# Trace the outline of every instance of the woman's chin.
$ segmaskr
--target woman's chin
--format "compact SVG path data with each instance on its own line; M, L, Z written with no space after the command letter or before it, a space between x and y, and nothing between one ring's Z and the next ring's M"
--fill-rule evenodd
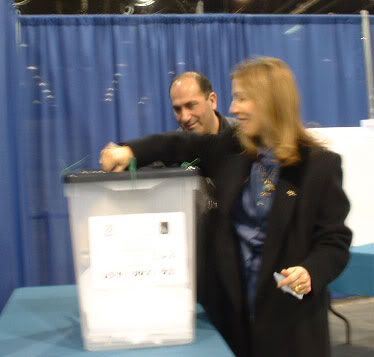
M255 137L257 133L256 132L253 128L246 126L242 126L241 128L243 133L247 136L251 138Z

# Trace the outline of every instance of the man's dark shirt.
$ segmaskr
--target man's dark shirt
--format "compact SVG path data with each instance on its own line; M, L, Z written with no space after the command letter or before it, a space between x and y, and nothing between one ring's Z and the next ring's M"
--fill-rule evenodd
M161 161L156 161L154 162L150 165L145 168L148 168L157 169L165 167L179 167L181 166L185 168L193 166L194 167L199 167L198 160L198 158L197 158L190 163L175 163L170 165L166 165ZM218 133L216 134L220 134L225 130L235 124L236 120L233 118L227 118L222 115L217 111L215 111L216 116L218 117L219 122L219 126ZM182 128L178 128L177 131L183 132Z

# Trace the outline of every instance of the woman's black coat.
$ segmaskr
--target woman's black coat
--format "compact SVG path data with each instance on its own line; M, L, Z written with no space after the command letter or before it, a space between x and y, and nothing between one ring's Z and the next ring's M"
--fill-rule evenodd
M215 186L215 197L217 208L209 212L209 221L204 240L199 246L204 259L198 270L198 284L203 287L200 299L211 320L224 337L237 356L274 357L326 357L330 355L327 313L328 307L327 285L341 273L348 261L351 231L343 224L349 210L349 203L342 187L341 158L336 154L321 148L301 147L302 160L299 164L281 168L269 220L257 290L255 320L250 320L242 273L239 242L234 232L230 216L233 205L250 173L253 160L243 151L236 138L235 129L231 129L218 136L204 136L181 134L156 135L129 143L140 165L145 165L157 159L165 162L190 161L199 156L202 173L211 178ZM277 288L272 274L293 266L303 266L310 273L312 281L312 292L299 300Z

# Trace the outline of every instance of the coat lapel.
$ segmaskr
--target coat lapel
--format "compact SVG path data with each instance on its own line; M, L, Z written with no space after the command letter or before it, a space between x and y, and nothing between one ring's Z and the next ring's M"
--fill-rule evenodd
M220 184L223 187L220 190L220 195L219 200L221 204L220 210L226 215L230 215L233 206L244 184L248 178L250 173L252 160L246 154L242 153L243 154L237 154L231 155L227 157L227 163L225 166L225 171L221 176L222 180Z
M267 278L273 275L276 263L284 240L283 240L286 229L290 223L300 191L300 182L304 164L300 164L290 167L285 167L280 170L279 179L268 223L268 230L263 252L262 264L258 281L257 294L261 296L263 288Z
M221 279L226 291L232 302L232 306L241 311L243 304L243 283L241 267L241 259L239 245L232 230L231 219L228 220L223 217L231 217L231 210L245 182L249 175L252 161L246 154L235 154L227 157L227 161L225 165L225 171L219 173L219 187L218 191L220 196L218 197L219 203L218 210L219 216L218 218L221 222L221 228L216 237L217 241L215 246L217 261L219 261L217 268L220 272Z

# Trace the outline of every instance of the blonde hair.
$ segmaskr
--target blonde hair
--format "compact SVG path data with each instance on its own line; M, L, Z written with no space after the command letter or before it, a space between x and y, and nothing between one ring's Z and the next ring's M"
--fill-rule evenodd
M232 79L236 81L243 89L247 97L253 100L265 125L264 131L261 139L270 145L274 152L275 157L285 166L294 164L300 161L300 145L322 147L323 145L314 138L306 131L301 118L299 92L292 72L288 65L280 59L269 57L261 57L254 59L245 61L237 66L232 75ZM251 155L257 155L257 144L255 138L250 137L243 132L238 125L237 134L242 145L247 152Z

